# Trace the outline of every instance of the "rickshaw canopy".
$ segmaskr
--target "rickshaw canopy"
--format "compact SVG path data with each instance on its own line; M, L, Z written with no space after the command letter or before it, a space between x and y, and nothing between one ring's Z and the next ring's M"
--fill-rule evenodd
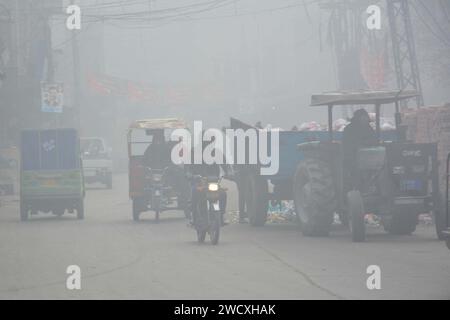
M168 134L171 130L182 129L187 128L187 123L183 120L175 118L160 118L158 119L149 119L137 120L132 122L129 127L128 134L128 149L129 157L134 156L139 156L143 155L145 151L148 146L152 141L152 136L151 131L156 130L164 130Z

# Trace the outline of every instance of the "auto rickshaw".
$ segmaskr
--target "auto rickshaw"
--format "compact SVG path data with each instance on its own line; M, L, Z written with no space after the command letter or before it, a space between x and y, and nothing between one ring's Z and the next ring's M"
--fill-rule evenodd
M177 181L175 189L172 184L166 182L166 175L168 171L178 170L179 174L183 169L174 165L169 168L149 168L145 166L143 161L145 152L152 142L154 134L164 132L165 141L169 143L171 133L176 129L183 129L188 127L185 122L178 119L169 118L167 119L154 119L134 121L130 126L128 132L129 177L129 195L132 202L132 215L134 221L139 221L141 212L151 211L155 211L155 220L159 221L159 214L164 211L173 210L183 210L187 216L189 214L187 200L187 196L181 192L179 186L183 185L183 181ZM186 179L186 185L189 185Z
M24 130L21 135L20 193L20 217L22 221L27 220L30 215L34 215L39 212L52 213L57 216L62 216L65 212L76 213L78 219L84 219L84 200L85 192L80 153L80 144L76 129L50 129L48 130Z

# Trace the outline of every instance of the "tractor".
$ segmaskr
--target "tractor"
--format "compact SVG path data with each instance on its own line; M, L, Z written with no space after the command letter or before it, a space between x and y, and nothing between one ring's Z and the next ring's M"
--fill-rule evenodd
M401 125L400 102L417 96L416 91L374 91L326 93L312 96L312 107L328 107L328 140L306 142L298 145L298 149L304 160L299 162L293 180L293 195L295 207L303 234L307 236L325 236L329 234L335 212L340 215L341 221L349 225L353 242L363 242L366 238L366 226L365 219L367 212L379 217L385 230L392 234L406 235L415 232L420 213L433 212L435 218L437 235L441 240L444 236L445 209L444 201L439 190L439 180L437 154L437 145L433 143L420 144L407 141L405 127ZM344 160L341 133L333 132L333 111L335 106L368 106L373 104L376 118L375 130L379 143L373 146L361 148L357 151L355 173L357 182L350 189L344 186ZM382 131L380 123L382 105L395 104L395 130Z

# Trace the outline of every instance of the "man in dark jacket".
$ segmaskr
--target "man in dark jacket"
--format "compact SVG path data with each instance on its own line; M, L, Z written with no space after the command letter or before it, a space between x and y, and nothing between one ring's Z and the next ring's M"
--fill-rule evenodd
M342 142L343 146L343 151L344 183L345 191L348 192L356 186L357 182L357 153L360 148L377 145L379 142L376 134L370 124L370 119L369 115L365 109L358 109L354 114L350 124L344 129Z
M164 184L170 187L177 192L179 206L183 208L187 207L190 190L189 192L189 184L185 177L183 169L173 164L171 157L171 152L173 145L165 140L164 130L154 130L152 142L145 151L143 159L143 165L148 168L160 170L167 169L164 177L163 178Z
M166 143L163 130L156 130L153 134L152 143L149 145L144 154L143 161L144 166L154 169L163 169L171 165L171 161L170 154L170 149L167 143Z
M204 163L198 164L192 164L185 167L187 171L190 176L213 177L219 179L221 175L221 165L216 163L208 164ZM228 224L224 221L224 216L226 212L227 198L227 193L225 189L221 188L219 191L219 205L221 216L221 224L224 225ZM198 192L196 190L196 186L193 182L192 189L192 197L191 199L192 211L196 206L199 196ZM213 138L210 142L204 141L202 144L202 154L205 149L209 144L214 143L215 139ZM191 152L191 159L194 159L194 147ZM220 153L219 149L214 149L213 153ZM190 218L192 219L191 223L193 223L193 216ZM220 156L223 157L223 155Z

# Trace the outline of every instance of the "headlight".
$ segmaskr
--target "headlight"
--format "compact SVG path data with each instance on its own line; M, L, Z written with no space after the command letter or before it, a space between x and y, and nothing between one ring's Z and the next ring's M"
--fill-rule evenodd
M210 183L208 186L208 190L214 192L219 190L219 184L215 183Z

